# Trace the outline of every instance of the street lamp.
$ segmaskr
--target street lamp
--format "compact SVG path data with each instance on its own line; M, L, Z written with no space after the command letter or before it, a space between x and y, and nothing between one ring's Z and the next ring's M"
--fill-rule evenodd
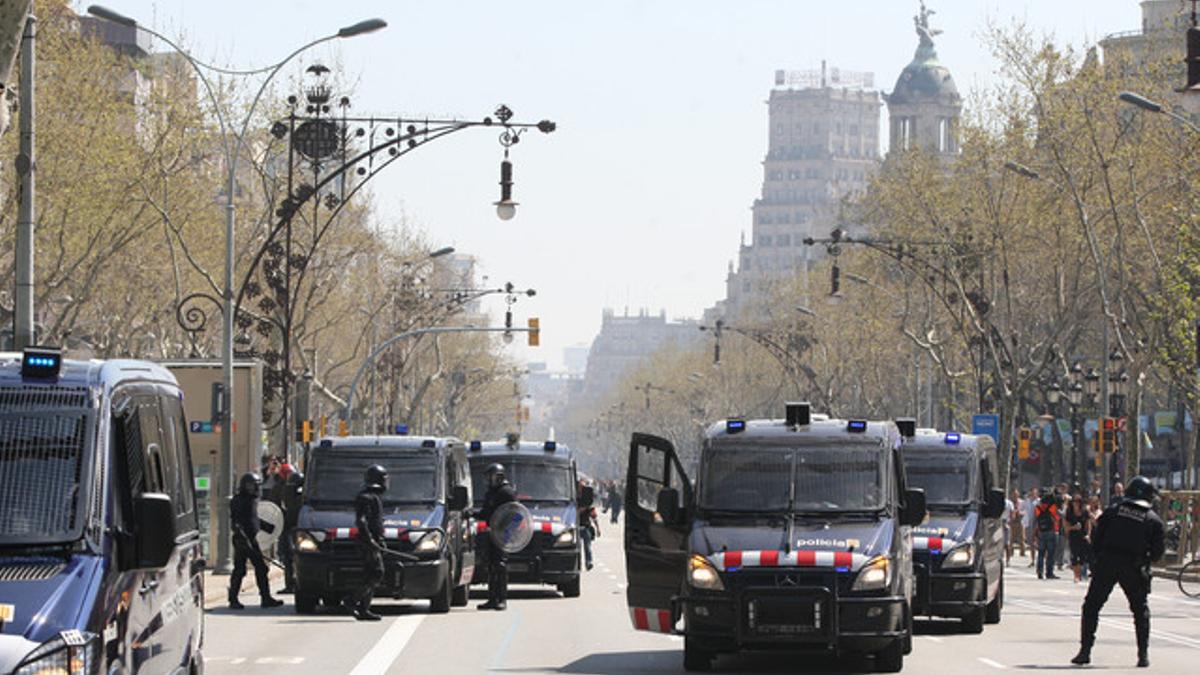
M162 41L189 62L212 104L220 127L226 166L225 235L225 260L223 302L222 365L221 428L219 464L217 475L217 508L218 544L215 572L227 574L232 568L229 546L231 539L228 522L228 500L232 493L232 425L234 320L233 298L236 173L237 160L260 98L279 71L298 54L314 46L334 39L358 36L379 30L388 25L383 19L370 19L341 28L337 33L319 38L301 46L276 63L259 69L239 70L222 69L200 61L171 40L156 31L141 24L132 18L100 5L92 5L87 10L92 16L141 31ZM205 70L238 76L267 74L241 122L241 131L229 139L233 132Z
M1123 102L1134 106L1147 112L1159 114L1163 114L1183 124L1194 132L1200 133L1200 128L1186 117L1182 116L1159 103L1134 92L1128 91L1124 91L1119 94L1118 98Z

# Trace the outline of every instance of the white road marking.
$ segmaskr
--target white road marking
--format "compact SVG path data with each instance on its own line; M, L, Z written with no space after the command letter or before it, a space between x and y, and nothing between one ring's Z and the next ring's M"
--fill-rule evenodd
M939 637L930 635L919 636L929 641L937 643L942 643L943 639Z
M412 614L396 618L379 640L363 658L355 666L349 675L375 675L385 673L403 650L425 617L425 614Z
M255 664L276 664L297 665L305 661L304 657L281 657L270 656L266 657L262 657L255 660Z
M982 663L996 669L1006 669L1006 666L991 659L984 657L978 657L978 660Z
M1200 649L1200 639L1152 629L1151 634L1152 639L1158 639L1194 648ZM1063 616L1078 616L1078 610L1070 611L1047 605L1025 600L1019 600L1013 599L1012 603L1047 613ZM1120 621L1102 616L1099 621L1103 625L1127 632L1134 632L1134 628L1130 624L1132 620Z

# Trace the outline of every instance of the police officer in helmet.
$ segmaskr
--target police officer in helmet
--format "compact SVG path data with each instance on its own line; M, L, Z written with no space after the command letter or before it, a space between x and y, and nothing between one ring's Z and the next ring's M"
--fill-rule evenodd
M1150 563L1160 560L1165 550L1163 521L1150 509L1157 490L1145 477L1137 476L1130 481L1121 500L1107 508L1100 517L1093 531L1093 544L1096 560L1082 610L1080 651L1071 661L1077 665L1089 664L1100 612L1115 584L1120 584L1133 613L1138 650L1137 667L1149 667L1148 650L1150 619L1147 597L1150 591Z
M261 477L255 473L246 473L241 477L237 494L232 497L230 504L230 515L233 534L234 558L228 594L229 607L236 610L245 609L238 597L246 571L245 567L247 562L253 565L262 608L279 607L283 602L271 596L266 562L257 542L256 537L260 529L271 531L269 523L260 523L257 511L261 488Z
M382 494L388 490L388 472L383 466L376 464L367 468L364 474L364 484L355 501L357 537L363 561L364 573L364 580L362 588L354 599L355 603L353 614L356 619L362 621L379 621L382 617L371 612L370 608L374 593L384 574L384 568L381 550L385 547L384 538Z
M279 541L279 554L280 562L284 565L285 581L285 587L279 591L283 594L295 593L295 579L293 563L294 555L292 537L298 523L299 513L302 504L304 480L304 474L297 470L292 470L288 475L280 490L281 496L281 505L284 515L283 525L284 529Z
M505 610L507 595L507 553L495 543L489 533L482 533L477 543L477 549L482 553L488 569L488 600L477 608L483 610ZM488 486L481 509L478 514L479 520L489 523L497 508L506 503L517 501L516 491L506 478L504 466L495 462L486 468L485 475Z

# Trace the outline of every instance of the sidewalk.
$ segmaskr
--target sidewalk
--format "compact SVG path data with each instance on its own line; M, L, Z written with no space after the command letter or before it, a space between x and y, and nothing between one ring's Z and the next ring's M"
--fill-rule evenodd
M204 581L204 603L206 609L224 605L227 600L227 594L229 583L229 575L217 575L211 570L206 570L203 575ZM274 565L269 565L270 572L269 577L273 589L282 588L283 571ZM242 584L241 593L252 593L256 591L255 580L253 570L250 569Z

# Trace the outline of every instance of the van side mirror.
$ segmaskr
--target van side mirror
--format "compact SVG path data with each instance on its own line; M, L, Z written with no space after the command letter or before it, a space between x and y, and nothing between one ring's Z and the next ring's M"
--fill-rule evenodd
M452 511L460 511L466 509L469 505L469 496L467 487L463 485L456 485L452 487L448 502L448 508Z
M915 488L906 490L905 495L905 503L901 510L900 515L901 525L910 526L917 526L924 522L927 513L925 493L923 489Z
M659 491L657 497L656 508L657 512L662 518L663 522L667 524L676 524L680 521L681 513L679 506L679 495L677 490L673 488L664 488Z
M987 494L983 514L987 518L998 518L1002 516L1006 505L1006 498L1003 490L999 488L991 488Z
M175 513L173 503L167 495L160 493L144 493L133 500L133 538L134 554L132 562L134 569L161 569L167 565L174 550L176 542Z
M594 487L590 486L583 486L580 491L578 497L578 506L584 508L588 508L594 505L595 499Z

